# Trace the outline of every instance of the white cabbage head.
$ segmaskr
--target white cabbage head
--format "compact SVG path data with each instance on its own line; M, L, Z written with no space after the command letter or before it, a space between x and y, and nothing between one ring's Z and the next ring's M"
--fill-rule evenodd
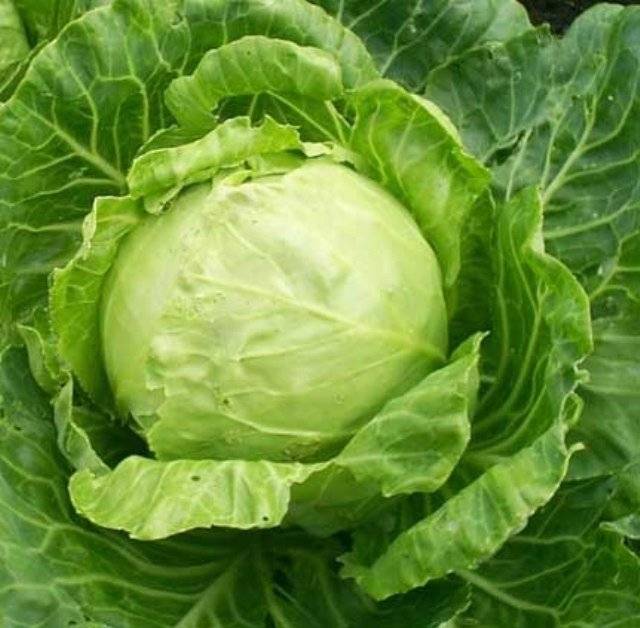
M188 187L161 216L148 216L122 243L102 296L101 325L105 366L121 413L130 413L156 453L163 458L229 458L285 460L308 459L334 451L375 414L386 401L414 386L447 358L447 319L438 260L408 211L382 187L344 165L313 158L291 171L240 182L233 179Z

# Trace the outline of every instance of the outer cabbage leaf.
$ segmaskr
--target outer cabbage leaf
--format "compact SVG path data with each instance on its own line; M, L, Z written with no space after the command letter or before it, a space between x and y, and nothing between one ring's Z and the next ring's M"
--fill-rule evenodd
M88 469L79 472L72 477L69 487L72 501L77 511L98 525L109 528L126 530L132 538L147 540L163 538L192 528L217 526L241 529L276 527L280 525L288 509L291 484L302 482L317 469L314 465L275 463L259 461L178 460L163 462L143 457L132 456L127 458L108 474L95 475ZM135 494L131 492L131 485L136 486Z
M472 605L462 621L507 628L518 627L534 628L586 626L635 626L640 619L640 561L617 534L601 530L598 524L614 491L615 479L600 479L586 482L567 483L547 506L534 516L525 530L510 540L500 552L477 571L462 573L462 577L474 586Z
M107 410L113 407L112 397L100 355L100 338L98 306L104 280L116 254L121 239L140 222L145 214L141 203L127 197L102 197L97 199L93 210L84 221L84 235L83 246L72 261L65 268L56 270L50 298L50 306L52 325L56 332L56 343L57 349L66 366L72 370L84 389L99 406Z
M10 97L27 70L32 60L47 42L53 39L67 23L93 8L104 4L109 0L3 0L0 5L0 103Z
M459 470L462 477L474 468L483 469L526 446L556 422L568 395L574 391L583 374L579 369L580 363L592 348L589 304L585 293L576 279L562 263L544 251L542 236L542 208L537 190L527 188L508 202L498 206L492 250L494 279L494 334L488 339L483 368L485 385L473 423L472 441Z
M191 49L187 70L191 72L206 52L247 35L264 35L270 38L286 40L302 46L318 48L335 55L341 68L344 85L349 88L360 86L377 77L378 73L369 52L360 39L321 9L303 0L281 0L274 2L266 0L211 0L204 2L198 0L186 0L184 9L193 37L194 44Z
M62 451L79 471L70 480L71 501L79 512L98 525L125 530L135 539L157 539L197 527L271 528L281 524L293 499L291 512L287 520L324 535L343 528L357 525L361 519L386 505L378 495L388 497L411 492L433 492L445 482L461 456L469 437L468 413L474 404L477 390L480 335L458 349L448 366L428 376L412 390L388 403L353 439L335 459L323 463L309 464L232 460L179 460L164 462L136 456L127 457L111 472L97 455L90 437L72 416L68 385L57 401L57 415ZM378 460L382 464L370 470L371 460ZM135 493L130 492L131 485L138 487ZM416 455L423 459L415 465Z
M531 27L523 6L514 0L409 0L400 3L393 0L380 0L376 2L365 0L313 0L324 7L363 39L383 74L403 84L413 91L421 91L428 72L471 49L488 42L501 41L517 36Z
M0 113L0 245L5 261L0 272L0 301L4 330L11 319L27 318L34 306L44 300L49 270L66 262L78 246L81 222L96 196L122 192L125 185L124 171L142 143L167 119L162 100L162 90L183 62L187 33L184 22L174 23L175 14L170 3L152 11L148 2L131 0L90 12L68 26L58 38L35 57L19 87Z
M290 42L262 36L247 36L210 51L205 55L192 75L179 78L172 82L166 94L167 104L181 126L207 129L215 123L215 118L210 112L216 108L221 100L229 96L252 95L267 92L294 94L323 101L336 99L342 95L343 89L341 68L334 56L319 48L302 47Z
M34 378L40 387L51 395L55 395L67 379L60 361L52 334L49 316L46 308L42 307L34 311L32 319L29 324L18 324L16 328L24 344L28 354L30 367Z
M573 440L584 445L584 449L576 456L571 469L571 478L587 478L622 470L630 463L640 461L640 392L637 385L640 375L640 361L638 354L640 343L640 309L635 298L629 299L625 284L621 285L614 279L605 296L595 301L596 306L606 303L608 312L596 318L594 326L595 351L583 365L590 375L589 379L581 388L581 395L585 401L585 411L572 436ZM638 512L640 512L640 500L638 500Z
M507 539L522 528L530 516L554 495L565 475L571 450L566 447L565 436L581 410L580 400L572 393L577 383L576 364L590 349L588 303L575 278L556 260L543 252L541 245L541 207L535 191L527 190L497 209L493 251L495 267L493 298L496 336L485 357L484 372L491 384L484 390L472 424L472 440L450 482L425 514L418 514L404 524L404 530L378 547L361 552L362 542L345 558L344 575L354 577L370 595L380 600L456 570L469 570L492 555Z
M28 54L30 49L26 37L19 15L12 0L2 0L0 6L0 80L4 80L4 76L12 71L12 66L20 63Z
M116 628L158 628L170 625L186 628L198 626L263 626L267 620L297 628L322 628L328 625L348 627L400 627L420 621L422 626L435 627L457 615L468 605L468 588L459 580L446 581L377 606L336 575L335 556L343 550L332 542L311 542L307 535L274 533L267 544L263 536L221 532L184 535L162 542L136 542L104 529L98 530L77 517L66 496L67 466L59 453L48 401L31 378L24 351L10 348L2 353L0 363L0 556L2 560L0 604L6 626L62 625L109 626Z
M506 41L488 43L468 51L429 73L426 78L424 95L438 104L447 112L462 135L466 147L488 165L494 167L503 163L531 127L544 120L551 113L549 75L554 55L559 55L558 42L545 27L529 30ZM492 81L482 80L487 67L491 68Z
M363 169L397 195L412 212L423 233L436 252L442 268L446 287L452 286L458 274L461 262L460 243L465 222L475 201L488 184L488 173L464 151L444 114L430 103L415 97L390 81L376 81L355 92L350 99L356 115L351 141L352 148L366 159Z
M640 193L638 189L638 141L640 54L640 10L612 5L600 5L580 16L563 40L556 40L543 31L535 31L498 45L488 45L468 52L428 76L426 94L440 104L459 127L467 146L494 168L500 193L509 196L523 186L540 182L545 209L545 238L550 251L562 260L577 274L590 297L594 321L595 352L584 365L591 375L581 390L586 402L584 414L572 437L586 446L574 459L571 477L589 477L620 469L640 456L637 444L640 440L640 397L634 382L640 367L636 345L639 295L638 264L640 257ZM487 82L479 72L480 68L494 79Z

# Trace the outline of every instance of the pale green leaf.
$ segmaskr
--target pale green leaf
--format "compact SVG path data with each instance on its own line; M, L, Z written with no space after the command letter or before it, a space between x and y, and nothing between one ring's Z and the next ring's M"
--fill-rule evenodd
M265 92L286 94L291 93L319 100L331 100L340 96L343 90L340 67L334 56L318 48L303 47L291 42L260 36L247 36L206 53L191 76L177 78L169 87L166 94L167 105L182 127L208 129L216 122L213 112L224 97L259 94Z
M410 210L428 241L432 244L438 256L446 285L451 287L459 271L461 230L473 204L488 183L489 175L476 160L467 154L442 119L444 114L390 81L377 81L351 94L350 103L355 108L356 117L351 143L352 148L365 159L365 170L402 200Z
M31 325L18 324L16 328L27 350L30 368L35 380L42 389L52 395L58 392L59 388L65 383L66 379L56 351L55 342L51 329L48 312L43 308L38 308L33 314Z
M352 438L334 462L339 466L346 468L360 481L375 484L383 495L387 497L403 493L432 492L444 483L457 463L470 438L469 416L475 404L479 380L478 365L481 335L472 338L457 350L450 363L426 377L423 381L406 393L388 402L383 409Z
M353 556L347 555L342 558L345 563L342 575L354 578L374 599L381 599L406 591L452 572L471 568L489 557L513 534L521 529L533 512L548 501L558 488L567 468L569 453L564 443L566 428L565 417L530 445L503 462L497 464L460 492L449 499L434 513L399 535L372 565L358 564ZM575 414L576 405L572 402L566 414Z
M65 268L56 270L50 297L50 305L52 325L57 335L57 345L59 353L79 380L83 388L102 407L111 407L111 395L100 353L99 307L103 284L118 250L120 240L141 221L145 213L138 202L127 197L113 198L104 197L96 200L92 213L87 216L83 229L84 243L74 258Z
M23 26L15 6L13 0L2 0L0 3L0 76L1 78L12 65L20 63L29 53L30 47L27 41Z
M557 420L568 394L575 390L582 376L578 366L592 348L588 299L574 276L557 260L544 251L541 229L542 209L537 191L528 189L497 208L492 248L494 270L493 291L494 333L487 338L484 365L485 385L473 423L471 444L458 471L463 476L487 468L504 456L513 455L549 428Z
M124 460L111 472L96 476L89 470L79 471L70 480L69 489L72 501L77 511L95 523L108 528L126 530L132 538L148 540L159 539L193 528L218 526L242 529L277 527L285 516L289 502L291 484L303 482L316 468L312 465L273 463L266 461L253 461L179 460L164 462L136 456Z
M97 474L107 473L109 469L96 453L86 432L80 428L74 420L73 393L73 384L71 379L61 390L55 399L54 408L54 415L57 433L58 446L61 452L73 467L79 469L88 469Z
M221 169L240 166L251 158L264 153L275 153L291 149L302 149L302 145L295 128L283 126L267 117L260 126L252 127L249 118L239 117L225 121L201 138L192 142L169 148L149 150L135 160L127 176L130 193L135 198L144 197L145 205L149 210L158 211L149 199L160 196L168 190L179 190L184 186L211 178Z

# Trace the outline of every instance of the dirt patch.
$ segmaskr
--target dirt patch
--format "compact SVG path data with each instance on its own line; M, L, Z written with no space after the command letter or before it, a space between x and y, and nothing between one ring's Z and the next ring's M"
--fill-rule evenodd
M525 5L534 24L549 23L554 32L563 33L571 24L578 15L590 7L601 2L603 0L519 0ZM624 5L640 5L640 0L623 0L616 3Z

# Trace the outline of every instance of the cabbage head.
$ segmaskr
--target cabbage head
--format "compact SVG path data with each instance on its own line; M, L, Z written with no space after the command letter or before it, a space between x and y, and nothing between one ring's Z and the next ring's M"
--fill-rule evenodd
M144 218L119 248L101 295L99 319L104 365L117 408L123 418L132 417L156 453L164 458L233 459L288 461L312 458L338 449L391 398L404 393L445 362L447 350L447 321L438 261L407 210L383 188L344 165L316 157L279 174L242 173L242 181L199 183L180 193L165 212Z

